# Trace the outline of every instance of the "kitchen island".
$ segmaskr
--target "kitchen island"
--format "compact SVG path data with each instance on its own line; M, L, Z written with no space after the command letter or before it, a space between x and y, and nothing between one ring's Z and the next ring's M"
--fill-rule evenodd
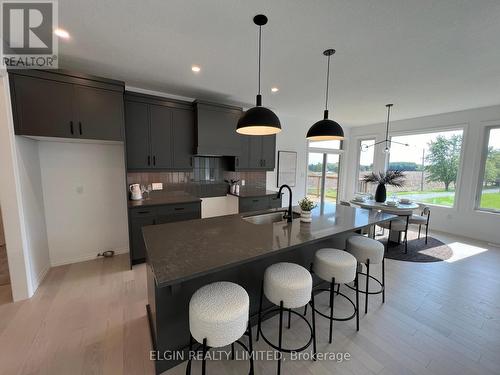
M394 218L394 215L363 209L330 204L314 208L311 223L301 223L298 214L291 224L282 219L283 208L257 213L232 215L143 227L143 233L147 256L148 314L154 350L162 353L186 349L189 343L188 307L191 296L199 288L209 283L223 280L237 283L246 289L250 298L250 312L252 324L256 323L260 290L264 271L269 265L282 261L298 263L308 268L313 259L315 250L325 247L345 248L345 239L359 229ZM156 372L160 373L183 361L177 358L156 361ZM271 304L265 303L264 309L270 308Z

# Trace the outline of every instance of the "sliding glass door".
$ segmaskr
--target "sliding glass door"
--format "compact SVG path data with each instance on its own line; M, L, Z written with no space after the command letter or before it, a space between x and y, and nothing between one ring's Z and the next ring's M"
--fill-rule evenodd
M327 202L336 204L338 195L340 162L340 155L337 150L329 150L313 149L311 143L310 145L308 156L307 177L307 196L312 200L319 203Z

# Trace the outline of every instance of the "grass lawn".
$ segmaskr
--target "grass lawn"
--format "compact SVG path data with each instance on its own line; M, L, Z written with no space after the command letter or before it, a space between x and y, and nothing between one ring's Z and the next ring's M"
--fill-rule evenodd
M398 196L405 195L413 195L426 194L434 192L444 192L447 190L443 189L428 189L430 190L418 191L400 191L396 192L397 197ZM453 188L448 191L450 192L454 192Z
M500 193L483 193L481 197L481 200L480 207L483 208L493 209L500 210Z
M449 207L453 206L454 202L454 196L449 196L447 197L441 197L429 198L423 199L418 202L425 203L439 205L445 206L449 206Z

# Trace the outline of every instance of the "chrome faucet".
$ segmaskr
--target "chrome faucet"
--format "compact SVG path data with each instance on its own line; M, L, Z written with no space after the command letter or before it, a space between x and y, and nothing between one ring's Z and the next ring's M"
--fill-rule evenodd
M279 189L278 193L277 198L280 198L281 197L283 188L287 188L289 191L289 205L287 214L284 215L284 218L286 218L288 223L292 222L293 215L292 210L292 191L289 185L283 184Z

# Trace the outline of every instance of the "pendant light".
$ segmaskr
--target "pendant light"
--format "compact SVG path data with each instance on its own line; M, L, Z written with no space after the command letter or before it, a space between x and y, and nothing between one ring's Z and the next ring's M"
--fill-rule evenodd
M407 143L403 143L395 141L392 141L389 137L389 132L390 116L391 108L394 104L386 104L387 110L387 117L386 126L385 139L381 141L375 143L371 145L367 145L363 147L362 148L362 152L363 151L373 146L373 147L379 144L383 143L385 147L383 151L385 154L389 154L391 145L393 143L401 145L408 147L410 145Z
M261 87L260 78L261 80L261 42L262 26L267 24L268 18L264 15L256 15L253 19L254 23L259 27L259 34L258 73L258 93L256 97L256 106L247 110L241 117L238 122L236 130L238 133L246 135L255 135L255 136L276 134L281 131L281 127L280 120L274 112L267 108L262 106Z
M327 56L328 61L327 65L326 94L325 106L324 115L324 119L319 121L312 125L310 129L308 130L306 138L310 140L316 141L331 140L344 140L344 133L341 125L336 122L332 120L328 119L328 104L329 84L330 62L330 57L335 53L335 49L328 49L323 52L323 55Z

